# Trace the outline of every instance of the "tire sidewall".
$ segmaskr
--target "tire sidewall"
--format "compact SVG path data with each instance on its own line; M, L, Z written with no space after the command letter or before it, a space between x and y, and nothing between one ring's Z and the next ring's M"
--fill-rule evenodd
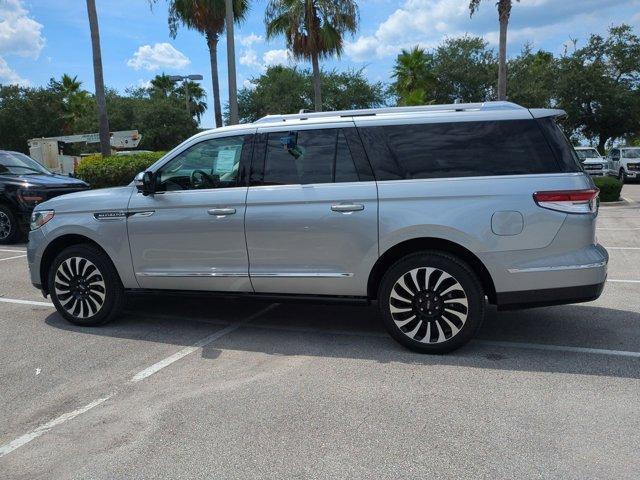
M480 282L475 274L467 264L453 255L433 251L435 252L424 252L404 257L391 266L384 276L380 285L378 299L379 307L385 327L393 338L403 345L415 351L423 353L445 353L458 348L470 341L477 333L483 321L485 304L484 293ZM397 326L390 312L389 303L391 291L398 279L409 271L421 267L430 267L442 270L452 276L460 283L467 297L468 307L467 319L461 330L452 338L444 342L435 344L427 344L412 339L404 334Z
M16 242L18 237L20 233L18 224L17 217L11 208L4 205L0 205L0 212L4 213L8 218L11 226L9 235L5 238L0 238L0 244L11 244Z
M78 245L65 248L54 260L48 274L48 282L51 298L58 312L67 320L72 323L79 325L92 326L105 324L110 321L118 314L122 304L123 290L121 282L118 275L110 261L105 254L92 247L83 245ZM85 258L93 263L99 270L105 284L105 299L104 303L96 315L86 318L79 318L66 311L59 301L55 292L55 275L60 265L66 260L72 257L78 257Z

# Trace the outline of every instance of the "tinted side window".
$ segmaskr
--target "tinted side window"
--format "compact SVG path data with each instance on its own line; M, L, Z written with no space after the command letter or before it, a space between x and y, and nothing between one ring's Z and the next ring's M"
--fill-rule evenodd
M273 185L326 183L358 181L358 177L344 133L339 129L324 129L322 130L307 130L283 132L270 132L267 137L267 148L264 167L264 177L263 184Z
M573 147L553 118L544 118L536 120L542 129L546 138L556 155L561 167L562 171L567 172L573 172L584 171L581 163Z
M465 122L384 126L361 128L361 133L377 179L384 180L502 175L559 172L558 164L538 125L532 120L515 120L511 121Z

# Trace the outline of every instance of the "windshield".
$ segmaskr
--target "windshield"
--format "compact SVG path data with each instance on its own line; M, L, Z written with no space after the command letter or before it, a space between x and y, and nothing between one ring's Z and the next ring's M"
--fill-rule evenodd
M580 160L584 160L594 158L600 158L600 156L596 149L577 149L576 152Z
M640 158L640 148L636 149L628 149L622 150L622 158Z
M44 167L29 157L21 153L4 151L5 152L0 152L0 174L20 175L39 174L50 174L50 172Z

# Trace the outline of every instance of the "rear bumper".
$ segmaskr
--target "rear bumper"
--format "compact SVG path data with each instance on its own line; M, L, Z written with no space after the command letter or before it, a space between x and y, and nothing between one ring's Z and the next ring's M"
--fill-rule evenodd
M497 302L498 310L513 310L567 304L587 302L595 300L600 296L604 288L605 282L597 284L581 286L536 290L497 293Z

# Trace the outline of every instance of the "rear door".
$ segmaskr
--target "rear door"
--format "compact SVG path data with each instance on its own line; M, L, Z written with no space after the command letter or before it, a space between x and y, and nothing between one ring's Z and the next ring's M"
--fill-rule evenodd
M365 296L369 272L378 255L377 208L377 188L352 121L318 126L298 126L294 129L280 125L260 128L252 166L251 181L248 192L245 226L252 284L256 292L267 293Z

